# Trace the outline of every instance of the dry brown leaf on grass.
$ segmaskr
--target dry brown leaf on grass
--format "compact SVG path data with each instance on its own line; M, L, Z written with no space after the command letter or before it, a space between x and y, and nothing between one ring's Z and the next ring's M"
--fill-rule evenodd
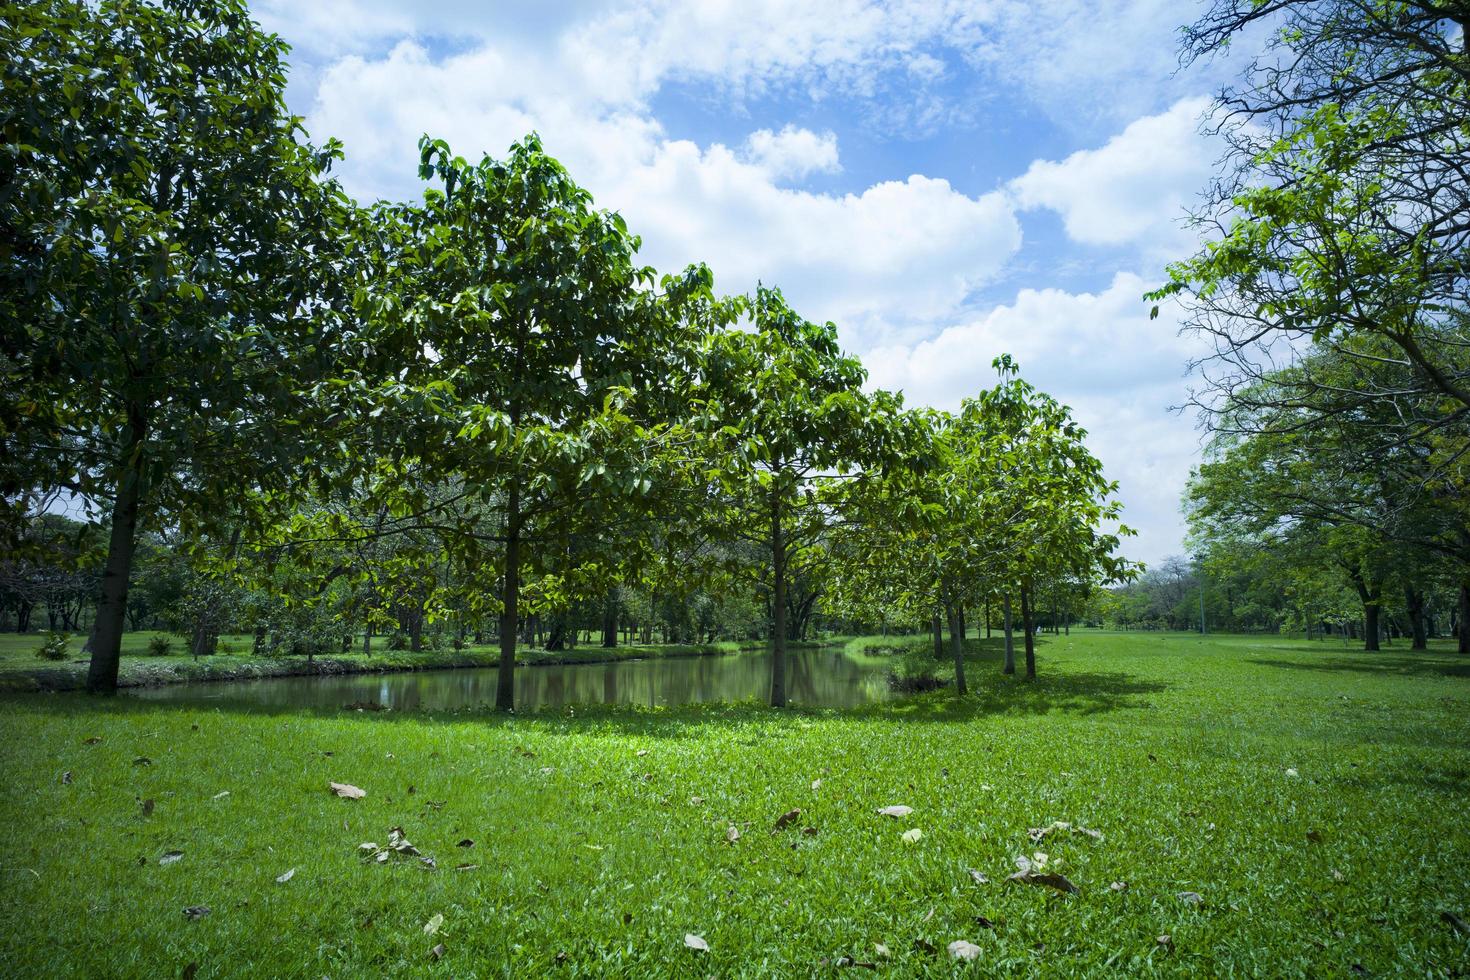
M94 745L99 744L102 740L102 738L97 736L92 736L83 740L83 744L88 745Z
M329 782L330 791L341 798L357 800L363 798L367 795L365 791L353 785L349 784L333 782Z
M296 872L296 868L293 867L275 878L276 882L282 884L289 882L294 876Z
M444 916L437 913L427 921L423 927L424 934L432 935L438 932L444 921Z
M684 945L688 948L700 952L708 952L710 948L706 940L701 937L691 933L684 936Z
M431 960L436 961L442 958L445 954L446 950L443 943L438 943L429 951L429 956Z
M892 805L878 809L876 812L880 815L896 818L902 818L912 813L914 809L905 805Z
M732 823L727 828L725 834L725 838L727 842L732 844L739 840L741 836L739 829Z
M153 812L155 807L155 803L152 797L144 800L140 803L142 815L146 817L151 815Z
M463 848L468 848L473 847L475 842L471 839L466 838L459 841L456 846Z
M1025 884L1045 886L1070 894L1080 894L1080 889L1071 881L1059 873L1038 871L1029 858L1022 856L1015 859L1019 870L1008 877L1008 880Z
M990 880L985 874L978 870L973 868L965 869L969 875L976 884L988 884Z
M802 811L798 808L789 811L780 816L775 823L773 831L779 831L800 818Z
M147 757L141 756L134 759L132 764L135 766L151 766L153 763L151 759Z
M1110 890L1120 893L1128 891L1128 883L1124 881L1115 881L1110 884Z
M978 958L982 949L976 944L963 940L957 940L949 944L948 950L952 958L967 961L972 961Z
M158 863L161 866L166 866L181 860L185 853L179 850L171 850L166 852L159 858Z
M196 921L211 913L210 907L203 905L194 905L186 907L182 910L184 915L192 921Z
M1178 893L1177 897L1187 904L1195 906L1201 905L1204 901L1203 897L1200 893L1192 891L1183 891Z
M1031 828L1027 833L1032 843L1039 843L1048 836L1059 833L1078 834L1088 837L1094 840L1102 840L1102 834L1098 831L1063 821L1055 821L1049 825L1041 828Z
M70 770L63 772L60 780L63 785L70 785L73 781L73 774Z

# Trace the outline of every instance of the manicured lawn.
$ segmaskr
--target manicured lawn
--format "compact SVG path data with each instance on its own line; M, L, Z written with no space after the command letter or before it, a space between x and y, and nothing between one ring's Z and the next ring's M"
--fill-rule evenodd
M776 711L749 704L650 711L590 709L509 719L482 714L260 714L222 703L185 707L61 694L0 698L0 821L8 829L0 888L0 976L175 976L197 963L197 976L538 975L796 976L842 972L841 956L895 975L954 973L947 946L957 939L978 944L977 975L1452 975L1470 970L1470 939L1454 923L1470 916L1470 658L1395 648L1378 654L1275 638L1079 633L1040 646L1041 679L1035 685L999 677L997 642L976 644L972 697L960 704L946 691L851 712ZM1007 882L1016 857L1040 851L1081 893ZM381 864L358 853L362 842L385 844L394 826L438 867L405 856ZM1102 840L1060 831L1034 844L1027 831L1060 820L1101 832ZM366 789L360 801L330 795L329 779ZM874 813L894 803L914 808L900 820ZM685 948L686 932L707 940L708 953ZM796 807L802 815L777 832L776 818Z

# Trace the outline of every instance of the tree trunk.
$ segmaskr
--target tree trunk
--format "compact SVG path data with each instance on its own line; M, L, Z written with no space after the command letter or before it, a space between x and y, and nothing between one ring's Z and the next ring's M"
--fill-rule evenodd
M936 608L932 615L931 623L934 654L935 660L942 660L946 657L943 636L943 628L940 611Z
M508 493L506 527L506 552L503 582L500 651L496 697L496 710L514 711L514 675L517 639L519 634L518 612L521 517L519 511L519 484L513 475Z
M1026 671L1025 676L1027 680L1034 680L1036 676L1033 627L1033 613L1030 600L1030 588L1024 585L1020 591L1024 640Z
M964 666L964 635L962 614L954 604L948 606L948 615L950 634L950 640L955 672L955 682L957 694L963 696L967 694L967 690Z
M1427 650L1427 634L1424 610L1424 595L1422 590L1411 586L1405 586L1405 604L1412 636L1411 649L1419 651Z
M615 648L617 644L617 621L618 605L615 592L609 592L604 602L601 645L605 648Z
M1011 601L1008 591L1003 597L1002 603L1004 644L1004 661L1003 674L1014 675L1016 671L1015 655L1013 639L1013 619Z
M1458 601L1458 642L1457 649L1459 653L1464 654L1470 653L1470 626L1466 626L1470 621L1470 581L1462 581L1459 592Z
M984 606L985 639L991 639L991 614L990 601L987 597Z
M110 694L116 692L120 657L120 644L125 620L128 589L135 546L138 516L142 493L143 447L146 436L146 417L140 409L130 409L127 435L119 461L119 473L110 531L108 554L103 570L99 601L90 644L92 648L87 681L88 692Z
M772 632L773 655L772 660L771 704L774 708L787 705L786 679L786 548L780 501L773 498L771 507L772 519L772 557L773 561Z
M364 629L364 633L362 651L364 658L371 658L373 628L371 624L367 624Z

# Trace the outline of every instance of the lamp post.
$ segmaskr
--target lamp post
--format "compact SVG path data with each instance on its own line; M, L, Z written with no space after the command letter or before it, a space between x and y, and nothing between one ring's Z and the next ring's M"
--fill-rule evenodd
M1200 623L1199 630L1202 636L1207 634L1205 611L1205 583L1202 560L1196 555L1194 559L1196 573L1199 580L1199 609Z

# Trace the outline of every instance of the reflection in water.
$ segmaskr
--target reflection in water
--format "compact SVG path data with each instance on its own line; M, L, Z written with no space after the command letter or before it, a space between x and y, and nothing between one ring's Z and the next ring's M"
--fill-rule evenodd
M652 706L768 697L771 657L767 652L735 655L640 660L615 663L524 667L516 670L517 708L527 710L583 703L616 703ZM141 698L177 701L225 699L273 707L337 708L352 702L373 701L398 710L440 710L494 703L497 681L494 667L373 675L292 677L249 681L173 685L129 691ZM882 662L846 656L839 647L788 652L788 694L793 702L822 707L849 707L889 697Z

